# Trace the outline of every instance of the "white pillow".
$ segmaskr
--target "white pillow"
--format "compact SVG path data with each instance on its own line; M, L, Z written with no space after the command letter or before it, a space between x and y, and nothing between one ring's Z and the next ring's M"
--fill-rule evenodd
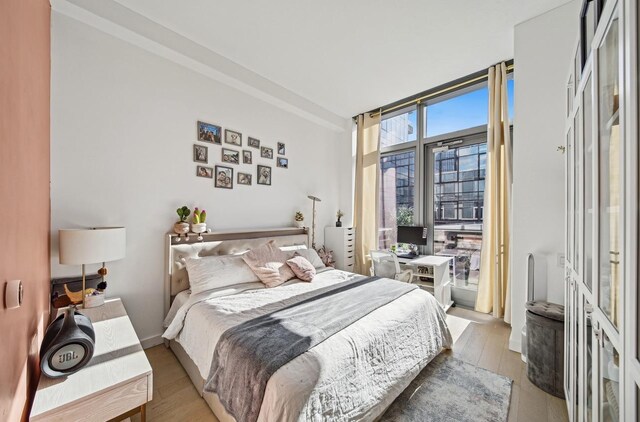
M308 247L304 244L299 244L301 245L284 246L279 248L280 250L285 252L302 250L306 250L307 248Z
M301 256L305 258L317 269L324 268L326 267L319 256L317 252L313 249L301 249L295 250L292 257L296 255Z
M193 294L197 294L204 291L243 283L256 282L260 281L251 269L244 261L241 255L225 255L221 256L208 256L200 258L186 258L186 268L189 276L190 288Z

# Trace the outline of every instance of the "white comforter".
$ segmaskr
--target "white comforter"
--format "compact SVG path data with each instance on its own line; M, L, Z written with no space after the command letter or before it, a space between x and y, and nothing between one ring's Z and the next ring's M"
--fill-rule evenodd
M445 315L433 296L423 290L417 289L374 311L282 367L268 381L258 421L331 421L374 420L407 387L410 382L442 349L451 347L451 336L445 321ZM203 379L207 379L215 347L221 335L226 329L291 303L292 298L332 284L341 282L357 275L337 270L331 270L317 274L312 283L290 281L276 288L266 289L259 283L250 283L193 295L177 310L173 309L165 323L169 326L163 336L179 342L197 366ZM339 312L339 309L327 309L327 312Z

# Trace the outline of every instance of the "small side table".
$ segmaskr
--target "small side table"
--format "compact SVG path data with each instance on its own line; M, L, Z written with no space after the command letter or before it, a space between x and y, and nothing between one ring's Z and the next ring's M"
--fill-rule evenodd
M104 306L78 310L92 321L96 337L94 354L91 361L79 371L64 378L52 379L42 375L39 382L30 416L31 421L57 420L74 421L94 421L121 420L139 412L143 422L146 418L146 403L152 400L152 370L121 300L117 298L105 301Z
M411 269L412 273L412 284L415 278L426 278L431 281L426 282L426 287L430 287L432 282L434 296L446 312L453 304L451 297L451 291L452 283L449 269L450 261L454 258L449 256L429 255L411 260L403 260L403 264ZM422 286L423 282L417 282L417 284Z

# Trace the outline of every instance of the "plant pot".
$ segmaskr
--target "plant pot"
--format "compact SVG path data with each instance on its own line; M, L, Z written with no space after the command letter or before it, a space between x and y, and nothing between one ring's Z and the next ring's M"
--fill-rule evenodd
M203 233L207 231L206 223L201 223L193 224L192 222L191 227L191 231L194 233L198 234Z
M304 221L294 221L296 227L300 228L304 228Z
M179 222L174 224L174 232L177 234L185 234L189 233L190 228L189 223L183 222Z

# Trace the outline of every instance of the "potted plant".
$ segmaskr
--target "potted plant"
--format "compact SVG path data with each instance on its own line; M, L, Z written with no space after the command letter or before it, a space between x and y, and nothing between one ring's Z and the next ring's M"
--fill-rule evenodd
M303 228L304 226L304 216L302 212L300 211L296 211L294 218L295 221L295 225L299 228Z
M206 223L206 211L204 210L200 211L197 207L194 209L191 227L191 231L198 234L203 233L207 230Z
M188 216L190 215L191 211L186 205L182 207L177 209L176 211L180 219L179 221L174 224L174 232L180 235L188 233L190 228L189 224L187 221Z
M341 219L344 215L344 213L340 210L338 210L336 214L337 218L336 225L336 227L342 227L342 224Z

